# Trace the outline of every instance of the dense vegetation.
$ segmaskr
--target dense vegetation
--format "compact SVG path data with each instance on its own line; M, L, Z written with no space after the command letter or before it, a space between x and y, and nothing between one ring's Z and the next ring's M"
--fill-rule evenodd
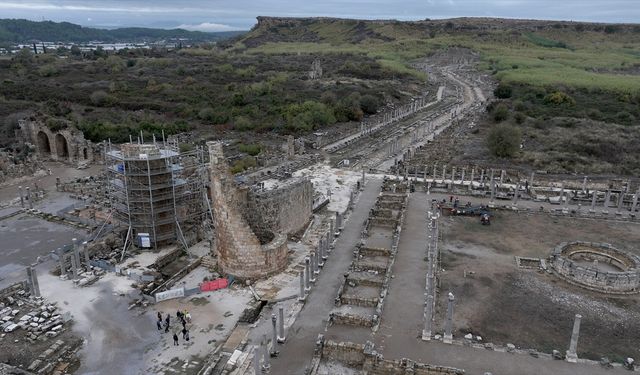
M242 32L222 32L210 33L189 31L181 29L166 30L162 29L140 28L99 29L86 27L66 22L58 23L50 21L37 22L21 19L0 19L0 45L10 43L26 43L34 41L51 42L87 42L91 41L114 42L152 41L164 39L175 39L179 38L197 42L222 40L239 34Z

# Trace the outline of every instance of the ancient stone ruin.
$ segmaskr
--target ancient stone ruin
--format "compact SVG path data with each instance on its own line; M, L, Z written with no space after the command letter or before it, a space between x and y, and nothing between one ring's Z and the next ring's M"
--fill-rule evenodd
M85 139L81 131L71 127L63 129L57 131L53 131L44 124L38 121L24 119L19 121L20 128L26 140L30 143L36 146L37 153L44 159L50 159L63 162L75 163L82 162L90 162L94 160L94 149L95 145L90 141Z
M214 251L218 256L219 266L223 272L244 280L263 278L283 271L287 267L288 258L287 235L299 231L306 226L310 218L313 198L313 187L307 179L293 180L281 186L273 186L269 189L251 189L237 184L228 169L220 142L208 142L210 159L211 203L214 218L215 236Z
M554 248L550 261L552 269L560 276L570 282L592 290L608 293L624 294L640 292L640 257L618 250L610 244L576 241L574 242L562 243Z

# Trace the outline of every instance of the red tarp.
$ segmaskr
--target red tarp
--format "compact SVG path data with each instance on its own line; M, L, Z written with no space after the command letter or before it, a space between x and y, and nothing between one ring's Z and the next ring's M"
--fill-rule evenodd
M226 278L222 278L213 281L205 282L200 285L200 290L203 292L210 291L214 291L220 289L226 288L228 285L228 281Z

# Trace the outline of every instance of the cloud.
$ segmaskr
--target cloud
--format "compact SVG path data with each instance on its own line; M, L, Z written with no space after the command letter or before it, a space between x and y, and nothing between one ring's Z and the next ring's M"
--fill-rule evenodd
M228 25L216 23L203 22L199 24L182 24L176 27L182 29L192 31L213 32L226 31L232 31L243 30L243 29L235 27Z

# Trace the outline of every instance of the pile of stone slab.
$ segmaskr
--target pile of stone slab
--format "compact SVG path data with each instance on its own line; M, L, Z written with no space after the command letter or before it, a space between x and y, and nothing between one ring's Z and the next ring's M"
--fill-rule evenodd
M0 304L0 339L15 331L22 330L27 332L26 337L31 343L37 340L46 340L50 338L58 336L64 330L63 325L68 318L60 313L55 304L48 304L40 297L32 297L24 290L20 290L13 296L7 296Z

